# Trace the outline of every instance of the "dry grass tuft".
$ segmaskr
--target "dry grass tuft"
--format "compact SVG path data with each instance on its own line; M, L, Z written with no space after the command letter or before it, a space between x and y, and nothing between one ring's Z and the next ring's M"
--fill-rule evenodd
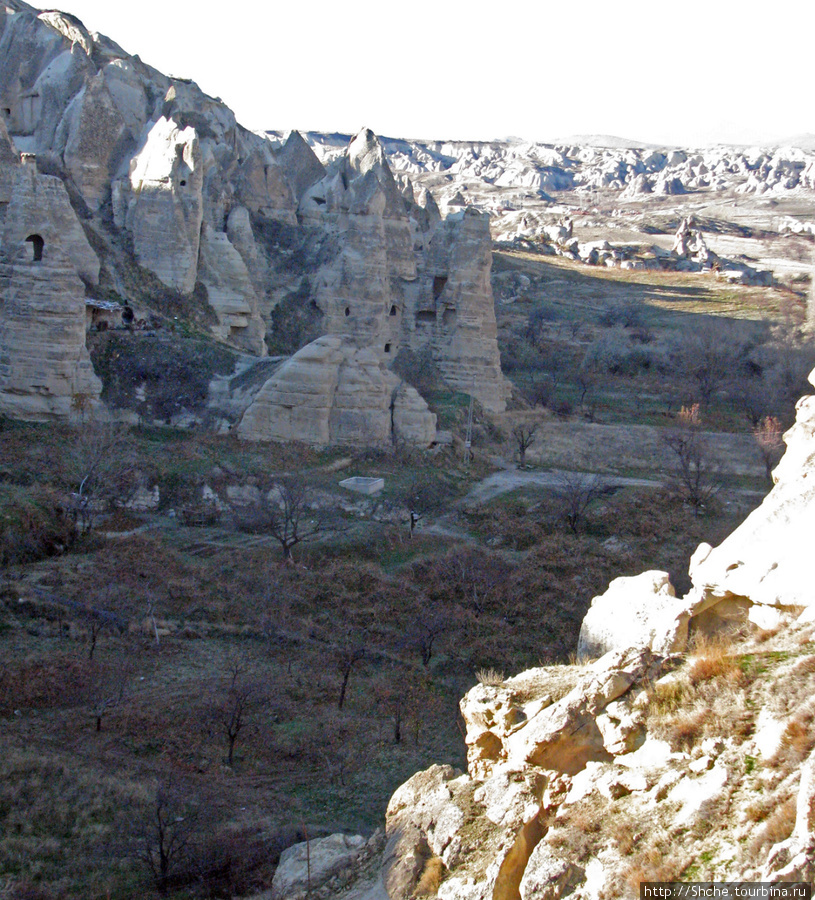
M759 858L776 844L789 838L794 828L796 815L796 803L794 798L790 797L780 805L776 806L775 811L767 818L765 823L752 839L749 849L752 858Z
M800 660L796 665L793 671L793 677L804 677L810 675L815 674L815 655L808 655Z
M815 710L807 709L800 712L789 721L782 736L780 747L776 753L769 761L770 766L787 768L797 766L815 747Z
M745 814L750 822L759 823L767 819L770 813L777 806L773 797L764 797L748 805L745 809Z
M484 668L477 670L476 675L477 681L481 684L488 686L499 686L504 683L505 679L504 673L493 668Z
M742 684L744 678L744 674L737 657L733 653L732 641L724 636L709 637L705 636L698 636L695 642L693 656L689 666L688 676L693 686L712 679L725 678L734 685Z
M423 897L433 897L437 895L440 886L443 879L444 871L444 865L442 861L439 857L432 857L427 860L413 896L416 898Z
M711 722L711 713L709 709L703 708L701 709L692 709L678 713L672 720L667 737L672 748L676 752L689 752L699 742L706 732L706 728Z

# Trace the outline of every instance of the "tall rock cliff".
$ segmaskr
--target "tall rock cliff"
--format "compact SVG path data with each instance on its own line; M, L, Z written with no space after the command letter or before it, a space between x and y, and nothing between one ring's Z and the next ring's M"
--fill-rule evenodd
M10 190L21 152L26 154L38 186L23 206L49 248L40 263L53 262L57 243L85 288L72 294L131 303L160 318L188 309L209 326L212 336L246 354L263 357L270 348L293 356L284 378L329 348L336 379L313 380L301 393L319 393L305 405L328 410L329 422L348 421L343 409L356 409L369 426L362 431L289 416L275 383L265 387L239 429L246 438L280 440L282 435L314 442L408 440L424 444L432 440L436 423L420 397L391 372L400 345L414 350L428 344L450 386L473 393L489 409L503 410L507 389L500 370L489 281L490 243L488 219L471 212L460 221L442 221L432 201L420 207L396 184L378 139L367 129L351 141L345 153L326 169L297 133L281 144L242 128L228 108L187 80L166 77L68 14L38 11L20 0L9 0L0 13L0 115L8 133L0 163L0 214L19 221L22 208ZM2 315L6 382L2 408L23 416L48 406L54 413L65 405L42 399L72 391L62 369L31 386L35 401L23 400L30 365L24 362L18 315ZM60 352L88 360L80 328L62 335ZM19 227L4 230L4 258L15 257L20 239ZM333 338L305 351L304 344L321 337ZM82 383L96 397L100 386ZM346 404L334 411L334 394Z

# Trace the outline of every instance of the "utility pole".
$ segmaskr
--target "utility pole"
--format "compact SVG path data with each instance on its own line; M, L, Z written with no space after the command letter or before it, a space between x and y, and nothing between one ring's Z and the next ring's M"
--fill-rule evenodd
M467 423L465 438L464 461L465 467L469 468L471 456L472 438L472 432L474 405L474 393L471 393L470 398ZM475 376L473 379L473 392L475 385Z

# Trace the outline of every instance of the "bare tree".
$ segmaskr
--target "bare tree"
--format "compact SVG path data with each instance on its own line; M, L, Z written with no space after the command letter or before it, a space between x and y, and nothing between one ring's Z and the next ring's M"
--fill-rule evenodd
M695 516L699 516L719 492L721 486L716 465L712 462L708 449L701 432L701 421L698 404L694 404L690 407L682 407L679 414L680 427L662 437L663 442L673 455L676 464L675 475L676 484L684 500L692 507Z
M91 531L99 514L105 511L114 501L122 499L130 491L133 469L132 446L128 430L114 422L95 419L91 413L82 415L76 426L73 444L69 452L68 464L76 487L70 497L70 510L80 532L87 533Z
M526 455L527 451L534 443L538 426L534 423L520 423L513 428L511 434L518 451L518 468L524 468L526 461Z
M338 700L338 709L342 709L345 701L347 689L351 673L355 665L366 657L366 642L367 634L363 631L357 631L350 628L345 634L341 643L338 648L338 666L341 676L341 685Z
M123 665L114 671L103 668L97 670L91 690L91 697L88 705L90 714L95 721L95 732L101 732L103 720L105 715L123 703L127 687L131 674L129 666Z
M173 878L192 854L193 846L198 840L201 827L201 810L184 790L168 782L158 782L152 803L136 827L135 857L149 872L159 893L163 895L170 889Z
M753 432L764 462L767 478L772 482L772 471L782 455L784 445L782 437L783 431L780 421L772 416L766 416L754 427Z
M737 367L738 360L744 356L745 335L741 327L731 320L707 320L703 319L675 343L671 355L671 361L678 372L695 384L696 395L702 403L708 404L716 392L726 384Z
M225 690L211 702L207 717L210 723L208 730L211 734L213 728L225 738L227 750L226 762L229 766L233 765L235 747L240 734L248 724L248 717L259 698L259 690L257 684L247 677L247 668L241 663L234 660L229 666Z
M561 475L559 491L563 502L562 519L573 534L577 535L583 526L588 511L592 505L610 490L604 480L600 476L573 472L566 472Z
M401 492L397 495L397 499L407 506L409 518L409 535L412 539L415 530L420 520L423 516L444 506L452 492L451 486L445 481L419 473L410 479Z
M271 534L280 546L284 561L291 562L293 550L298 544L312 540L328 528L326 512L315 508L308 487L301 478L294 476L284 476L273 480L269 490L255 505L235 512L240 530Z
M427 667L431 660L436 639L446 632L449 626L449 616L434 608L426 598L420 603L412 626L405 636L404 645L409 649L418 651L423 665Z

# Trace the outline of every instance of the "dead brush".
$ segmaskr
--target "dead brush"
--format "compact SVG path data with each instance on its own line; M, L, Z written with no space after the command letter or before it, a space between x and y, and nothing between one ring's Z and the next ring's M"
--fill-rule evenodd
M563 818L558 818L546 837L547 843L577 861L589 858L595 850L595 845L602 831L606 810L598 805L588 804L575 804Z
M815 674L815 655L807 655L798 662L792 672L793 677L797 678L804 677Z
M769 761L769 765L778 768L791 768L798 765L815 747L815 710L809 708L799 712L796 716L789 721L782 735L779 748Z
M737 657L732 652L732 642L725 636L708 637L699 635L694 642L693 655L688 668L688 676L692 685L696 686L703 682L723 678L735 686L743 684L745 680L745 675Z
M663 725L660 736L666 738L674 752L689 752L701 740L714 718L709 708L696 708L679 712Z
M426 897L436 897L443 878L444 872L444 865L442 860L438 857L434 856L427 860L413 895L415 898Z
M648 705L649 715L660 719L674 714L683 708L691 701L693 693L687 680L673 677L668 680L651 685L648 691Z
M692 860L688 854L678 849L673 841L663 832L658 834L638 850L627 865L623 866L613 886L617 891L609 897L640 897L640 884L645 881L670 882L679 881L682 874Z
M745 809L745 814L748 820L757 824L766 820L770 813L776 806L774 798L764 797L749 804Z
M638 828L638 823L628 815L622 814L613 818L608 828L608 833L614 843L619 854L624 857L629 856L642 836L642 832Z
M776 844L789 838L795 826L796 810L796 798L790 797L781 804L777 806L774 812L766 819L765 823L754 836L749 845L750 858L755 859L760 857Z

